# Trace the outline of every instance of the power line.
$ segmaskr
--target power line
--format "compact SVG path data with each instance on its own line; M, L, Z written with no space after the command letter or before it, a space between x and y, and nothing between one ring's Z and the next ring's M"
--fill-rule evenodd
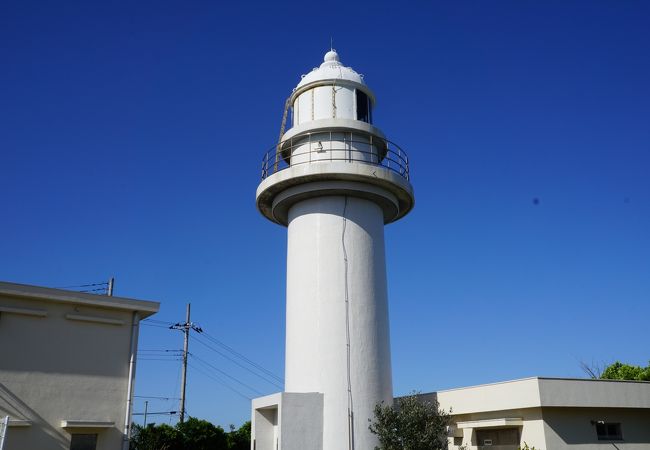
M281 383L284 383L284 379L276 375L272 372L251 360L244 355L238 352L226 344L204 331L202 334L208 339L236 356L266 374L275 379Z
M170 362L177 361L181 361L183 360L179 357L180 358L169 359L171 358L138 358L139 361L163 361Z
M249 372L269 383L281 389L283 387L275 381L271 379L267 378L267 376L258 373L245 366L229 356L202 341L195 336L191 338L198 342L202 345L219 354L223 357L240 367Z
M133 396L136 398L154 399L159 400L168 400L172 399L179 400L179 398L170 397L152 396Z
M243 386L254 392L259 395L263 395L263 393L254 388L238 379L228 374L220 369L200 358L193 354L190 354L194 359L203 364L209 367L230 379Z
M160 328L169 329L169 326L156 324L152 323L142 323L146 321L141 321L140 325L144 326Z
M202 369L188 362L189 367L190 367L207 377L212 379L218 382L230 390L234 392L248 401L252 400L252 398L244 394L224 381L217 376L206 372Z
M55 289L67 289L76 288L87 287L102 286L106 286L110 283L106 282L100 282L96 283L93 283L78 285L55 287Z
M172 325L175 323L173 322L163 321L155 319L147 318L148 319L144 319L140 322L148 322L160 324L168 325Z

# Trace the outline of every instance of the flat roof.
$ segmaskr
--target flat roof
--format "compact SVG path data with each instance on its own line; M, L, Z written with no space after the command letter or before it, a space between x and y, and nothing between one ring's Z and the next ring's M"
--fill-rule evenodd
M436 393L442 393L460 390L466 390L466 389L500 385L510 383L516 383L529 380L542 380L565 381L595 382L625 383L644 383L650 385L650 381L630 380L621 380L601 379L583 378L561 377L547 377L535 376L533 377L528 377L517 379L500 381L496 382L474 385L463 387L452 388L436 391Z
M68 290L29 285L6 282L0 281L0 297L9 297L54 302L59 303L80 304L110 309L115 309L141 312L143 318L149 317L159 311L160 306L159 302L122 297L92 294Z
M444 409L453 408L454 415L478 412L508 410L541 407L591 407L614 408L650 408L650 382L642 381L566 378L537 377L520 379L439 391L436 398Z

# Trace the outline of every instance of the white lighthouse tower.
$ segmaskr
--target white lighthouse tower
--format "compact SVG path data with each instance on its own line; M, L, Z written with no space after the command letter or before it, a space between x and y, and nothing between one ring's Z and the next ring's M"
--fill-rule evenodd
M323 63L302 78L286 103L291 112L290 129L284 133L286 111L280 142L264 156L261 182L257 190L257 207L266 218L288 227L285 392L253 400L253 450L373 450L377 441L367 428L375 405L383 401L390 404L393 398L390 352L384 236L384 225L400 219L412 209L414 200L406 154L371 123L375 97L359 73L341 64L337 53L333 49L325 54Z

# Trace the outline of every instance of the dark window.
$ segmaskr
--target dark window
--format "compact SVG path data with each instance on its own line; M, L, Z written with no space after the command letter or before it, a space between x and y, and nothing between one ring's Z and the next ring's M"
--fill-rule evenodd
M371 103L367 95L363 92L357 89L356 92L357 119L371 124L372 122Z
M72 434L71 441L70 450L96 450L97 442L97 434Z
M519 428L504 428L500 429L476 430L477 443L479 447L496 446L518 446L519 442Z
M596 429L597 435L599 440L621 440L624 438L622 437L621 424L619 423L608 423L600 422L596 424Z

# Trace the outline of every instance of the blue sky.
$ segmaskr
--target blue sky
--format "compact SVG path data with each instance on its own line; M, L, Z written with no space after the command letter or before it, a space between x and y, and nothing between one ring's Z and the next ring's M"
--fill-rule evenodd
M310 3L242 2L36 2L7 0L0 7L0 280L56 287L116 278L116 295L162 301L159 322L182 321L187 301L192 303L193 318L210 335L281 377L283 370L286 230L263 219L253 206L261 158L277 139L284 101L303 74L319 64L332 36L343 63L362 73L378 98L374 122L409 154L417 205L410 215L386 229L394 382L395 394L433 390L529 376L582 376L578 361L601 363L616 359L646 365L650 277L650 4L641 1L349 2ZM189 345L195 359L189 373L187 412L225 426L242 422L249 417L249 398L259 395L215 369L265 394L280 390L203 345L217 346L201 336ZM168 356L143 358L138 367L137 396L178 397L179 361ZM142 350L181 349L181 334L162 327L143 326L140 343ZM175 402L150 399L149 411L177 410ZM144 399L138 398L135 410L141 413ZM235 392L213 378L221 377Z

